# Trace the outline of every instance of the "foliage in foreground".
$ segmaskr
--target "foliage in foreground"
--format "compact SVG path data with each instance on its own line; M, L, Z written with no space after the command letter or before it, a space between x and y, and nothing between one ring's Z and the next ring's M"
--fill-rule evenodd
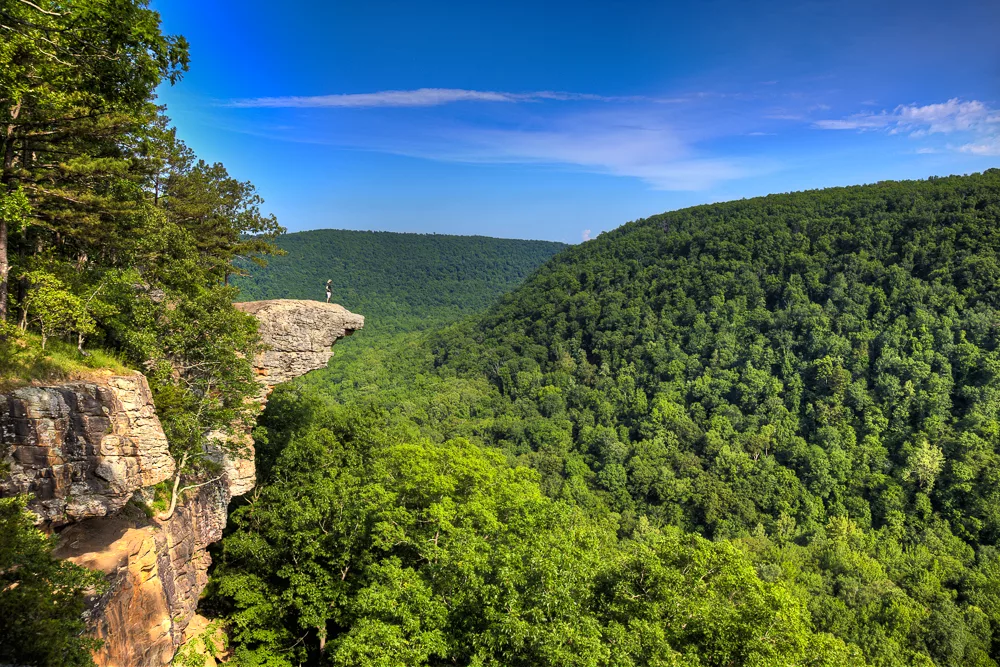
M593 518L576 505L544 496L536 471L509 466L503 455L459 439L438 443L381 427L384 415L359 415L280 388L272 399L281 425L272 422L268 483L230 518L237 529L224 543L223 565L212 575L216 601L228 613L237 664L282 666L299 664L364 665L664 665L862 665L859 652L831 636L811 631L808 610L783 584L761 581L747 555L731 544L717 544L670 527L656 528L644 520L619 541L613 517Z
M82 616L84 609L84 591L101 585L102 575L65 561L55 560L52 555L55 539L45 535L32 525L31 515L25 511L27 497L0 498L0 639L0 664L29 665L40 667L85 667L93 664L90 651L99 645L99 641L83 636L85 626Z
M160 82L176 82L187 68L187 45L183 38L161 33L159 15L143 0L108 3L100 0L39 1L2 4L0 22L5 38L0 49L0 123L8 129L0 147L0 361L7 383L47 380L105 359L146 372L180 475L202 474L211 457L206 455L206 432L232 433L235 425L252 417L255 409L247 399L259 390L249 363L260 346L255 319L231 307L238 291L228 284L231 275L245 272L236 265L263 263L261 256L279 252L269 241L283 231L273 216L263 215L254 186L231 177L222 165L202 162L176 137L154 96ZM74 344L78 351L66 353L64 342ZM92 354L87 348L99 348L110 354Z
M159 16L145 0L0 0L0 243L0 368L5 386L85 375L90 368L138 368L147 374L177 468L175 492L182 477L204 478L212 464L206 436L212 431L230 434L256 411L249 398L259 391L249 361L260 347L256 320L232 307L237 291L227 283L245 265L277 251L269 240L284 230L260 209L261 200L251 184L231 177L222 165L202 162L176 137L154 95L160 82L176 83L187 68L187 45L183 38L162 34ZM5 543L4 576L39 575L0 589L0 607L9 611L0 622L18 622L0 633L1 659L18 654L29 664L89 664L79 637L83 590L70 567L41 568L48 546L17 547L20 533L0 534ZM21 531L31 520L22 505L6 506L12 530ZM230 438L211 443L220 448L236 447Z

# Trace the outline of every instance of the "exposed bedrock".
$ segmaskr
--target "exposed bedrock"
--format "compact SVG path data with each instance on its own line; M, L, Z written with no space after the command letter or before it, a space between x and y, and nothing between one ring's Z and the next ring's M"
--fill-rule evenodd
M128 376L110 376L98 382L76 382L55 386L21 388L0 396L0 451L6 451L11 474L0 482L0 495L30 494L34 497L29 506L48 525L54 527L89 518L107 516L121 509L137 490L170 478L175 466L153 404L146 378L136 373Z
M35 497L30 506L49 527L61 527L58 556L107 573L109 588L92 602L88 615L92 632L106 642L95 658L98 665L109 667L160 667L170 663L195 614L198 598L205 587L211 559L206 547L221 538L231 498L248 492L255 484L252 445L248 440L249 459L220 455L224 475L218 480L186 493L169 520L150 519L130 498L149 496L149 487L172 477L175 468L144 377L139 373L92 381L18 389L0 396L0 443L6 451L12 474L0 482L0 494L32 493ZM333 342L363 327L364 319L336 304L297 300L272 300L235 305L258 319L262 336L269 349L253 361L262 388L261 402L275 385L327 365Z
M364 326L364 317L350 312L338 304L333 304L304 300L267 300L234 304L237 308L256 317L260 322L260 329L263 339L271 347L255 359L254 364L263 385L268 389L316 369L325 367L333 353L331 347L335 341L351 334Z
M76 523L62 531L57 556L106 573L109 588L91 603L88 621L94 635L104 640L104 644L94 657L98 665L113 667L151 666L156 667L169 664L196 609L199 596L207 584L207 572L211 562L207 547L222 537L229 497L224 483L215 483L190 492L168 521L149 520L138 508L129 507L113 516Z

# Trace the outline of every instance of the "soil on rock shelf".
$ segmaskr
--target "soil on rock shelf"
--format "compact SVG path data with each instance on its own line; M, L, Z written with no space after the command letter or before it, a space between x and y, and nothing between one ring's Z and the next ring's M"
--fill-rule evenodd
M58 545L52 554L57 558L70 560L80 565L107 573L113 572L127 555L134 551L133 540L143 540L147 532L153 529L153 524L140 509L128 506L117 515L90 519L73 524L58 533L59 539Z

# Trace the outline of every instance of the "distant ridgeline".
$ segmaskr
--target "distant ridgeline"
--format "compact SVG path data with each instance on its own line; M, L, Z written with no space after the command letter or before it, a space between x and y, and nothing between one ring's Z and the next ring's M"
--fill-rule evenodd
M236 653L256 665L298 640L303 664L345 664L668 665L761 665L996 666L1000 658L1000 174L996 169L981 174L786 194L691 208L640 220L562 252L491 309L450 326L373 349L317 374L311 387L276 390L265 419L268 445L259 447L260 500L236 512L217 569L218 592L233 622Z
M567 245L555 242L501 239L487 237L334 230L316 230L280 236L276 242L288 255L270 258L268 268L250 267L252 276L235 281L241 290L241 300L284 298L324 299L324 284L332 278L333 301L367 316L366 336L417 330L456 319L482 310L519 284L542 264Z

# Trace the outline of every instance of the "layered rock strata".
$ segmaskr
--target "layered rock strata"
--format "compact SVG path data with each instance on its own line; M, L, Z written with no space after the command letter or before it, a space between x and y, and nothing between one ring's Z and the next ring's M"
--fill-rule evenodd
M262 385L268 390L277 385L305 374L314 369L325 367L333 353L331 347L336 340L350 335L364 326L364 317L350 312L338 304L332 304L303 300L267 300L233 304L239 309L256 317L260 322L260 333L269 348L253 361Z
M108 589L90 605L89 622L94 634L106 642L94 659L103 667L161 667L170 663L192 620L212 562L206 547L221 538L230 500L254 487L254 459L220 455L222 478L188 492L167 521L150 518L129 498L148 496L148 487L173 476L174 466L143 375L109 377L105 382L71 383L50 387L27 387L0 396L0 444L6 445L13 474L0 485L0 494L34 493L32 508L48 525L63 526L57 555L108 574ZM317 302L273 300L236 305L257 318L268 350L253 361L261 384L261 401L275 385L326 365L332 353L332 343L364 326L364 318L337 305Z
M195 612L198 600L208 581L207 571L212 561L207 549L210 544L221 539L230 497L223 483L215 483L198 488L185 497L168 521L149 520L140 509L129 507L112 517L93 519L71 525L61 532L57 556L106 573L108 589L91 603L88 619L92 634L105 642L95 656L95 662L102 667L161 667L170 663Z
M136 373L128 376L110 376L100 382L77 382L47 387L25 387L0 396L0 451L6 451L11 476L0 480L0 495L31 494L33 499L28 507L52 528L89 518L107 516L120 510L138 489L159 483L173 476L174 466L144 375Z

